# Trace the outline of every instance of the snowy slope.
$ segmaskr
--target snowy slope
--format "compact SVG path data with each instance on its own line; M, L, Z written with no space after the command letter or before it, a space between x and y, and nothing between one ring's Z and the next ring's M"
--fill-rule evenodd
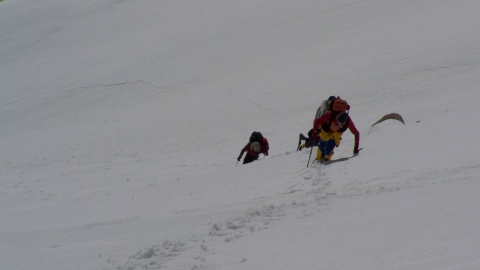
M479 269L480 235L478 132L480 69L479 1L344 0L328 1L201 1L93 0L79 1L0 1L0 269L412 269ZM353 136L347 131L334 157L335 163L306 167L310 151L295 152L298 135L311 129L312 118L321 100L331 95L345 97L352 106L351 116L361 133L360 146L364 148L358 157L352 158ZM253 130L259 130L270 140L270 155L248 165L236 164L236 158ZM401 113L407 125L392 120L371 127L380 117L389 112Z

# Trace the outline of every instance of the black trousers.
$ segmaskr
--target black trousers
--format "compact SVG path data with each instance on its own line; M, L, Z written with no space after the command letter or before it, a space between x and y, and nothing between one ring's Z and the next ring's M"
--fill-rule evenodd
M244 159L243 161L243 165L244 164L250 163L254 161L259 157L254 157L250 156L247 154Z

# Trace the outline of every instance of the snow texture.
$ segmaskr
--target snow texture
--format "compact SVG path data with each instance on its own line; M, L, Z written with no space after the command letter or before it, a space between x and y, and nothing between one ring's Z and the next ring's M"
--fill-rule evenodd
M480 161L479 157L480 73L480 1L403 0L256 1L208 0L199 1L101 0L69 1L54 0L9 0L0 2L0 269L101 269L105 270L200 269L258 270L273 269L383 269L480 270ZM346 131L331 163L306 166L311 149L296 152L299 133L306 134L312 125L312 119L322 100L332 95L342 96L352 107L350 114L360 133L360 155L352 158L354 136ZM260 131L270 141L270 155L245 166L235 160L253 131ZM371 126L387 113L399 113L406 123L390 120Z

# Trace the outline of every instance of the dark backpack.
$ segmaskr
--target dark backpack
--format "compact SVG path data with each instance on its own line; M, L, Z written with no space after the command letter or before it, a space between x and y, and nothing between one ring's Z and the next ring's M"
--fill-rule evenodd
M261 143L263 138L263 135L259 132L255 131L251 134L250 139L250 143L255 142Z

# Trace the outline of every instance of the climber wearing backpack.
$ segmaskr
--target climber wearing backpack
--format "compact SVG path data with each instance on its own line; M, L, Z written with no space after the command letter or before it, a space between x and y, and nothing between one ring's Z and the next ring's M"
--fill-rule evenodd
M342 134L347 129L349 129L355 137L355 141L353 153L358 155L359 151L359 139L360 135L352 120L347 112L350 108L346 101L336 97L331 103L328 111L316 119L313 124L313 135L315 139L318 133L319 143L316 156L316 159L322 162L330 160L334 153L333 149L339 146Z
M259 132L254 131L251 135L249 141L241 151L240 155L238 156L237 161L241 161L240 160L245 152L247 152L242 164L246 164L258 159L258 158L261 153L265 155L266 156L268 156L269 145L267 139L263 137L263 135Z

